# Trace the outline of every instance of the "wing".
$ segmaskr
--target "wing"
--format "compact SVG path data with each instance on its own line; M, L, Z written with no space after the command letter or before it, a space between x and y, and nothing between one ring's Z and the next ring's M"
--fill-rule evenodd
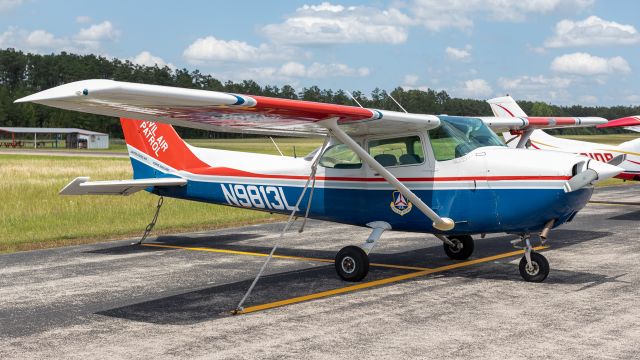
M613 120L612 120L605 124L597 126L599 128L605 128L622 127L628 130L640 132L640 116L631 116Z
M85 80L63 85L16 100L16 102L32 102L59 108L102 115L146 120L214 131L293 136L322 136L327 132L326 128L317 122L336 117L338 122L349 135L383 134L437 127L440 123L439 119L434 115L411 114L389 111L313 102L233 94L219 92L103 80Z
M187 180L180 178L157 178L129 180L105 181L99 181L89 182L89 177L78 177L72 181L60 191L59 195L123 195L127 196L150 187L159 186L183 186L187 184Z
M525 113L510 95L499 97L487 100L495 117L480 118L496 132L513 131L517 131L533 129L544 129L574 127L592 127L607 123L607 119L595 117L528 117Z
M517 131L533 129L548 129L574 127L591 127L607 123L607 119L596 117L479 117L486 125L496 132L513 131Z

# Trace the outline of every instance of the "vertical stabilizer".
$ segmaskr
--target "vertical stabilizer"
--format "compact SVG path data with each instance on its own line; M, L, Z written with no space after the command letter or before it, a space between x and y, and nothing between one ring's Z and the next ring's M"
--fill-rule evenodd
M486 101L490 104L494 116L499 117L525 117L527 116L524 112L516 102L511 96L507 95L507 96L495 98Z
M155 163L160 163L175 170L179 170L208 167L208 165L198 158L194 154L186 143L182 139L171 125L147 121L121 118L121 123L130 158L132 159L134 171L134 178L141 178L158 177L157 170L153 174L149 174L150 168L147 166L141 167L137 167L135 161L142 162L148 164L156 160Z

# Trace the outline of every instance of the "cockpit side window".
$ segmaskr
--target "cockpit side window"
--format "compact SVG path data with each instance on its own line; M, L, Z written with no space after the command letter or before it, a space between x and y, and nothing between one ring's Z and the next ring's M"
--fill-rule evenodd
M430 141L436 161L446 161L461 157L480 147L491 146L505 146L498 136L489 129L480 119L472 118L447 118L441 117L441 126L435 129L429 131Z

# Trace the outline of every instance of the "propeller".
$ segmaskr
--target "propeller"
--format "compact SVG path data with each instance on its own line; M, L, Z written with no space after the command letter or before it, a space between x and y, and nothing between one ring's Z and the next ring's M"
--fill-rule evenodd
M613 177L624 171L625 170L613 164L590 160L586 162L581 162L574 165L574 172L578 173L575 175L564 184L564 191L568 193L578 190L593 183ZM610 161L612 162L621 160L616 157ZM625 160L623 158L618 164Z

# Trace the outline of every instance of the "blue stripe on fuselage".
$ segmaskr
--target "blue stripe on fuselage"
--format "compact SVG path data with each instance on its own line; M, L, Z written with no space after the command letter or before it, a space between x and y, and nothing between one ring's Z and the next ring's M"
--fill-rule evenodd
M416 194L439 215L449 217L456 221L455 234L471 234L504 232L517 233L539 231L548 220L557 219L555 226L560 225L587 203L591 196L593 188L586 188L566 194L562 189L505 189L415 190ZM387 221L394 230L420 232L434 232L429 219L416 208L402 216L392 211L393 190L315 188L310 211L311 218L362 226L372 221ZM187 186L177 187L156 188L153 192L165 196L212 203L245 207L277 213L289 213L302 193L302 187L269 185L261 184L257 178L254 184L240 184L189 180ZM157 177L166 177L171 175L161 173L132 158L135 174L153 174ZM301 202L300 210L303 214L309 198L309 190Z

